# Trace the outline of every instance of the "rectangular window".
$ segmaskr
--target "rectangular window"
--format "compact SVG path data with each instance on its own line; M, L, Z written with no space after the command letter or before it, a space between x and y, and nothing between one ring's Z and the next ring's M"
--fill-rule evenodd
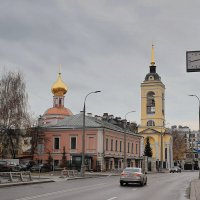
M122 141L120 141L120 152L122 152Z
M59 137L55 137L54 140L54 149L60 149L60 138Z
M167 160L167 148L165 148L165 160Z
M113 151L113 139L111 139L111 151Z
M136 144L136 155L138 152L138 144Z
M74 150L76 149L76 145L77 141L76 142L76 137L71 137L71 149Z
M115 148L116 153L118 150L118 141L116 139Z
M108 138L106 138L106 151L108 151Z
M134 144L132 143L131 153L133 154L134 152Z
M128 153L130 153L130 143L128 141Z
M91 136L89 137L88 138L88 149L90 150L94 150L95 148L95 138Z
M55 167L59 166L59 160L54 160L54 167L57 166Z

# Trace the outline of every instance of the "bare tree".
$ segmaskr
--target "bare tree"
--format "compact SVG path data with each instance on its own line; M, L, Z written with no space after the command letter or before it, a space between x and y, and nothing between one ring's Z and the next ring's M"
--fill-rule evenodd
M20 148L20 137L23 137L25 135L27 127L31 126L30 125L30 118L27 109L28 96L26 92L26 87L25 82L23 76L21 72L13 72L9 71L9 72L4 71L0 79L0 134L1 156L2 158L6 158L10 157L15 158Z
M42 146L42 149L40 149L41 150L43 151L44 149L43 150L45 143L46 143L50 141L48 137L48 136L45 135L46 129L46 128L41 126L37 123L33 125L28 129L26 136L31 138L30 147L31 145L31 150L32 160L34 159L34 155L39 153L39 152L39 144L41 148ZM51 152L50 149L49 152Z
M179 131L176 130L172 132L173 140L173 157L175 161L179 161L184 159L184 153L185 153L187 148L185 140L185 136L184 134L179 132Z

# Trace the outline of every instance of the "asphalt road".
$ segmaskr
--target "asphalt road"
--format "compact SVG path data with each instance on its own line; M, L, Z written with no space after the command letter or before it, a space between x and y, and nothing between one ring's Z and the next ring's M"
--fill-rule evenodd
M159 174L148 174L148 185L143 187L135 185L130 185L121 187L119 184L119 176L114 176L93 178L65 181L33 185L19 186L4 188L0 188L0 200L120 200L184 200L188 199L186 194L191 180L198 178L198 172L184 172L176 174L165 173Z

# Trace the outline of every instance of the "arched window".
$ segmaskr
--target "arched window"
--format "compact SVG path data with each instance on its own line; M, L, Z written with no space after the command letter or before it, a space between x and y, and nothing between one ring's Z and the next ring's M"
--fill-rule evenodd
M155 93L151 91L147 93L147 114L155 114Z
M155 126L155 122L152 120L150 120L147 122L147 126Z
M164 96L164 92L162 95L162 112L164 116L164 108L165 110L164 105L164 101L165 97Z

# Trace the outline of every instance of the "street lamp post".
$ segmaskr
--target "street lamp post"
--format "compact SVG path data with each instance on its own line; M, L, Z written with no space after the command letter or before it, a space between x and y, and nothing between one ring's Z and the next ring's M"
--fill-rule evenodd
M124 137L124 157L123 164L123 168L126 168L126 138L127 124L126 118L129 113L132 113L137 111L130 111L126 113L125 116L125 124Z
M163 141L163 137L165 133L165 127L168 123L169 124L168 122L166 125L164 120L163 127L161 127L161 150L160 155L161 153L160 158L160 173L162 171L163 167L163 159L164 161L163 156L163 146L164 148Z
M91 92L86 95L84 100L83 113L83 124L82 139L82 156L81 171L81 176L84 177L85 173L85 121L86 105L86 100L89 95L94 93L98 93L102 91L93 91L95 92Z
M198 129L199 135L198 141L199 143L200 135L200 98L196 95L190 95L188 96L193 96L197 98L199 103L199 131ZM199 173L199 180L200 178L200 157L198 153L198 159ZM197 150L198 150L198 149L197 148Z

